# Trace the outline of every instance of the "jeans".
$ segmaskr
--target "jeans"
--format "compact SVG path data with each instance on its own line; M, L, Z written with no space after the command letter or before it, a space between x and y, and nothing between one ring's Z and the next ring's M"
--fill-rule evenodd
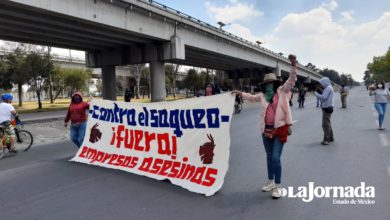
M78 125L76 126L71 124L70 129L70 136L72 141L80 148L81 145L84 139L86 127L86 121L79 126Z
M281 165L281 156L284 144L280 142L279 138L277 137L270 139L272 138L266 138L263 133L263 136L262 136L265 149L266 153L267 163L268 179L271 180L275 180L276 185L281 183L281 174L282 170Z
M375 107L378 113L378 117L379 127L382 128L382 126L386 110L387 104L388 103L375 103Z

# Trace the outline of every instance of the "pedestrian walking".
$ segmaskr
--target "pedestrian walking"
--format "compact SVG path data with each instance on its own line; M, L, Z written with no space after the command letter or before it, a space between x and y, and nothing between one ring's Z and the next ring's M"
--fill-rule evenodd
M304 104L306 95L306 89L303 87L301 87L299 91L299 92L298 98L299 108L304 108Z
M347 108L347 103L346 105L347 99L347 97L349 93L347 86L346 88L344 84L341 85L340 94L340 98L342 103L342 107L340 108Z
M243 97L243 99L253 102L260 102L261 108L261 122L260 120L263 143L265 148L267 163L268 180L261 190L267 192L272 191L272 198L280 198L282 193L281 182L282 167L281 164L281 156L284 144L286 143L292 121L291 111L289 103L292 94L291 90L294 86L297 78L296 67L296 57L293 55L288 55L291 62L291 68L289 77L283 85L276 77L274 73L270 73L266 74L262 84L261 84L263 92L254 95L235 90L232 93Z
M331 120L331 116L333 112L334 104L334 90L328 77L322 77L319 81L320 84L322 88L317 87L316 92L314 93L316 97L320 99L322 111L322 126L324 134L324 137L322 142L320 143L323 145L328 145L332 142L334 142L333 129L332 131Z
M66 116L64 120L64 126L67 127L69 121L71 122L70 129L70 137L73 142L80 148L81 145L84 139L86 127L87 115L87 111L89 108L89 103L83 101L81 93L77 92L76 93L72 95L71 103L70 103Z
M130 102L132 97L133 97L133 93L131 89L129 88L128 87L125 91L124 97L124 101L126 102Z
M387 100L390 95L390 91L385 88L385 85L383 81L381 81L374 86L370 86L370 96L374 96L374 101L375 109L377 110L378 114L378 118L379 130L384 130L383 124L384 118L386 112L387 104L388 101Z

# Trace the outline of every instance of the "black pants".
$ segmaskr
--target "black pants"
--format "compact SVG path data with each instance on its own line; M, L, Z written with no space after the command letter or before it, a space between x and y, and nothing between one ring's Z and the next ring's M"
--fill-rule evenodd
M298 103L299 101L299 108L304 108L304 104L305 100L304 98L299 98Z

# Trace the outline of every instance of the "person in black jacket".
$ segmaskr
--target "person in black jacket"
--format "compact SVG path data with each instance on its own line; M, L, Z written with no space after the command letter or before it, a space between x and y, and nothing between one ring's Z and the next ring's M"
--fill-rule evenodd
M130 88L127 88L125 91L124 97L124 101L126 102L130 102L132 97L133 97L133 93Z
M298 98L299 108L304 108L304 104L306 95L306 89L303 87L301 87L299 91L299 92Z

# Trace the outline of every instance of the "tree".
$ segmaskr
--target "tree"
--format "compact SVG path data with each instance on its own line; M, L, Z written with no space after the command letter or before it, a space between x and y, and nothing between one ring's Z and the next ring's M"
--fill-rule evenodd
M100 78L96 80L96 84L95 84L97 92L98 92L99 96L101 96L102 92L102 79Z
M340 76L338 72L334 70L326 68L326 69L320 71L320 74L327 77L332 81L337 84L342 84L342 82L340 81L342 81Z
M9 67L7 62L5 61L0 61L0 88L6 90L12 89L11 76L9 73Z
M366 86L370 84L371 82L371 74L367 69L364 73L364 78L363 76L364 83Z
M176 86L177 88L176 84L178 79L178 75L180 67L180 65L178 64L173 64L173 70L174 68L173 75L173 85L172 83L173 89L173 97L176 98Z
M89 91L88 84L90 77L91 79L92 71L89 69L76 69L71 68L67 69L64 69L64 75L65 73L64 80L65 88L69 90L72 93L80 91L84 92L88 92Z
M196 96L196 94L198 91L201 83L201 79L196 70L194 69L189 69L186 76L183 81L183 84L186 89L186 97L188 97L189 96L188 91L189 89L193 89L194 96Z
M44 89L44 84L47 79L49 75L53 70L53 64L51 58L49 54L46 54L42 56L39 52L36 51L32 51L31 53L26 56L26 60L24 63L24 70L30 77L29 84L33 89L36 93L38 100L38 109L42 109L42 105L41 96L42 92Z
M18 88L18 92L19 106L22 106L23 96L23 90L22 86L27 83L30 78L30 77L24 68L25 68L24 64L26 60L26 52L24 47L17 47L13 52L8 54L5 58L6 66L8 67L5 73L5 74L9 75L4 79L2 80L8 84L7 87L12 86L10 83L12 83L16 84Z
M142 87L142 91L143 99L146 91L147 91L148 98L150 98L149 94L150 94L149 90L150 80L150 68L146 67L144 67L141 69L140 80L140 87Z
M389 81L390 79L390 46L389 48L385 55L376 57L374 57L372 62L368 64L367 65L367 69L368 73L372 74L372 79L375 80L382 80ZM367 78L366 76L365 74L365 78Z
M118 94L123 95L125 91L129 86L130 84L129 77L127 76L117 76L116 78L117 88L116 90Z
M175 81L174 76L174 66L171 64L166 64L165 67L165 72L166 78L165 76L166 90L166 96L173 90L171 89L175 90L175 88L173 86L173 82Z
M55 101L62 92L64 91L65 87L65 80L66 72L64 69L57 65L55 65L50 75L50 80L47 81L50 82L51 88L51 90L49 85L47 85L47 86L51 92L49 92L51 103L54 103Z
M135 64L137 65L132 65L130 66L130 70L133 74L135 78L135 95L136 99L139 99L140 88L141 72L145 67L145 64Z

